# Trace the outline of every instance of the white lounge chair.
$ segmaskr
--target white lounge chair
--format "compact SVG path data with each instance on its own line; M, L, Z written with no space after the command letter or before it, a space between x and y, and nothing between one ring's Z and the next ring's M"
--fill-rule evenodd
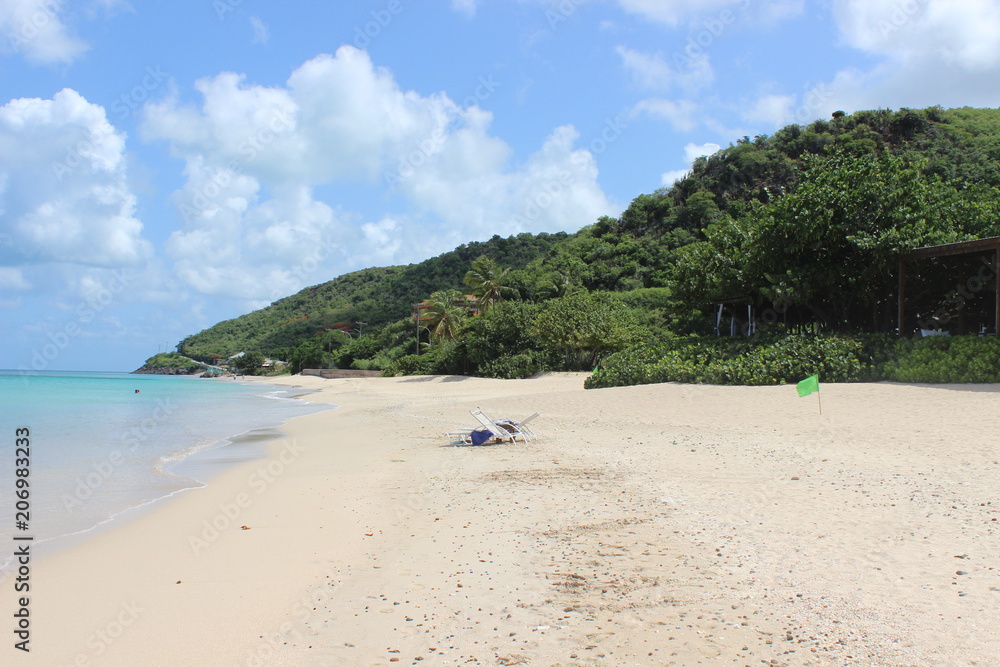
M531 421L540 416L541 412L535 412L519 422L512 422L517 429L529 439L534 439L538 436L526 425Z
M475 410L471 411L472 416L491 433L493 437L502 442L516 442L518 436L524 441L528 438L511 422L497 422L491 419L479 408Z
M446 436L467 444L471 444L471 433L473 429L467 428L461 428L456 430L450 431L445 434Z

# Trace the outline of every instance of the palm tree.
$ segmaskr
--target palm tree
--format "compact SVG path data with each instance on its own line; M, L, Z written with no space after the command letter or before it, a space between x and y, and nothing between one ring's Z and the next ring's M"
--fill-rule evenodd
M572 284L568 276L560 272L554 272L539 282L536 287L536 297L544 300L565 297L576 293L580 291L579 287Z
M464 277L464 283L471 288L473 293L479 298L480 311L485 313L491 305L514 294L515 290L506 283L510 268L501 269L493 259L482 256L473 261L471 268Z
M437 342L444 340L457 340L459 330L464 322L467 313L465 296L457 290L439 290L431 294L429 298L421 303L419 322L429 330L431 340Z

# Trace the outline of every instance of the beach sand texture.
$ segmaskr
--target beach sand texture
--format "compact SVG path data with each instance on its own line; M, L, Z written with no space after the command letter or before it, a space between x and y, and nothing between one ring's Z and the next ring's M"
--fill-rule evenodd
M1000 464L998 391L994 386L822 385L823 415L817 415L816 395L799 399L793 387L715 387L668 384L583 391L584 374L551 374L518 382L443 376L331 380L297 377L274 380L320 390L310 398L342 407L293 420L270 446L270 459L244 464L136 519L33 565L31 656L4 647L4 664L71 665L762 665L1000 665ZM517 445L453 446L444 432L474 423L468 412L477 406L496 419L544 413L532 423L539 440ZM11 626L12 586L3 581L2 608Z

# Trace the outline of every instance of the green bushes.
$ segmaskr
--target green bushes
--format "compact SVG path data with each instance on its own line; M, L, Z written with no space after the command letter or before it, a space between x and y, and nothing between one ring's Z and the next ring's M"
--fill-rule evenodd
M594 388L663 382L676 382L739 385L771 385L796 382L817 373L824 382L855 382L881 379L892 345L891 339L878 335L852 336L840 335L818 336L787 336L775 338L741 338L701 337L679 338L652 345L634 347L612 355L585 383L586 388Z
M481 376L504 379L518 379L527 377L544 371L561 370L561 361L558 356L546 351L529 350L517 354L500 357L491 360L480 365L477 374Z
M888 362L885 367L885 378L894 381L928 383L1000 383L1000 339L993 337L962 336L958 337L934 337L899 341L896 358Z

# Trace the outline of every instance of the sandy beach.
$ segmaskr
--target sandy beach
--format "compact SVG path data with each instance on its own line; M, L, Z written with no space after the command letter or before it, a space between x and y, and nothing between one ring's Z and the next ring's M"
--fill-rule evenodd
M0 604L8 624L2 664L63 665L548 665L1000 665L1000 451L995 386L823 385L820 416L815 395L799 399L793 387L714 387L671 384L583 391L583 374L552 374L518 382L443 376L328 380L300 376L267 381L318 389L309 399L341 407L288 422L264 460L245 463L127 523L32 565L31 653L13 649L14 592L10 579L3 582ZM444 432L474 425L468 411L478 407L494 418L522 418L538 410L535 442L475 447L454 445Z

